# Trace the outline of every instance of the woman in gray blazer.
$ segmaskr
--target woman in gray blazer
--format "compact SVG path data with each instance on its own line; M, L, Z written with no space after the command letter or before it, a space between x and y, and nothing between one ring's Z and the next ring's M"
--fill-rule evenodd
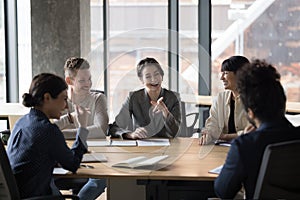
M116 117L114 123L110 125L108 133L113 137L119 137L129 139L140 139L154 136L157 137L164 137L171 138L175 137L178 132L181 120L180 105L180 99L179 94L161 87L163 79L164 73L159 63L153 58L145 58L138 63L137 68L137 74L140 80L143 84L144 88L136 91L130 92L118 115Z

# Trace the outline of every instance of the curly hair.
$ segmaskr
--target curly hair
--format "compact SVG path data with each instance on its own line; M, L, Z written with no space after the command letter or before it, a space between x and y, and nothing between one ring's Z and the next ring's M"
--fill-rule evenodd
M266 121L283 117L285 113L286 98L284 90L280 82L280 75L277 71L275 67L263 60L255 59L251 63L237 71L237 87L240 94L240 97L245 107L246 111L250 108L258 119L262 121Z
M76 76L79 69L89 69L90 67L90 66L87 60L82 58L75 57L71 57L67 59L64 66L65 76L75 77Z

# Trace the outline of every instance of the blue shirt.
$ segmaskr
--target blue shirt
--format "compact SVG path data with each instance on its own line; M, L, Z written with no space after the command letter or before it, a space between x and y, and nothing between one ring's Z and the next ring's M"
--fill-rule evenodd
M20 194L22 198L44 195L50 194L52 193L50 185L52 178L53 169L58 162L62 167L75 173L80 164L83 154L87 152L87 148L79 137L81 135L87 136L88 130L84 128L79 128L76 139L71 150L66 143L62 133L56 125L50 122L46 115L42 112L36 109L32 108L29 113L22 117L15 125L8 142L7 151L11 166L17 182Z

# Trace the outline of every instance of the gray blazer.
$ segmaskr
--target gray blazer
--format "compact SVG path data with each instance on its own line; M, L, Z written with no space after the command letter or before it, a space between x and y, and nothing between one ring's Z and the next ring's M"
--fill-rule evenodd
M164 137L171 138L176 136L178 132L181 120L180 103L180 99L179 94L166 89L162 88L159 98L163 96L163 101L167 107L170 113L166 119L164 119L162 113L153 113L152 110L150 101L151 101L145 89L141 89L137 91L131 92L129 94L119 113L116 117L114 123L109 126L108 134L114 137L122 137L122 134L132 132L139 127L144 127L147 131L149 137Z

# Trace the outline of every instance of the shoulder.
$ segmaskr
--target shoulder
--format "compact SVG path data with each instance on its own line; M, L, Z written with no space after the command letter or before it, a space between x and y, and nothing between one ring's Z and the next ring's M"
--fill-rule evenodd
M180 94L174 91L173 91L163 88L163 96L167 98L178 98L176 99L180 100Z
M145 95L145 90L143 89L138 89L140 90L130 91L129 94L129 98L138 98L146 96Z
M226 90L222 92L219 92L217 95L218 100L219 99L227 99L229 96L230 98L231 92L230 90Z
M90 92L90 96L89 94L91 101L106 101L106 95L104 93L100 92Z

